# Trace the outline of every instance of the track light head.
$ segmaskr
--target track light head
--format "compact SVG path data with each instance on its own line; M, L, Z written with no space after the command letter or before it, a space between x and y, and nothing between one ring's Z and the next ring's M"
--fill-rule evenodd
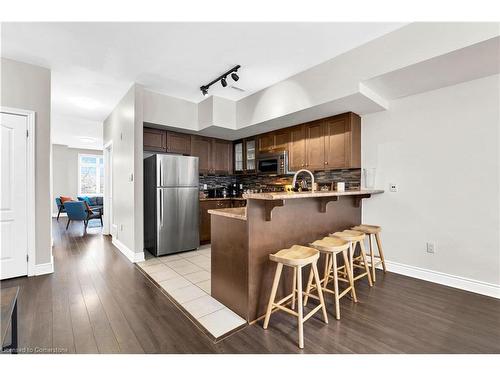
M235 73L237 72L235 72L231 74L231 76L234 81L238 81L239 80L239 76Z
M226 87L227 86L227 82L226 77L224 77L221 79L221 83L223 87Z
M204 86L203 85L200 89L202 92L203 96L208 96L208 88Z

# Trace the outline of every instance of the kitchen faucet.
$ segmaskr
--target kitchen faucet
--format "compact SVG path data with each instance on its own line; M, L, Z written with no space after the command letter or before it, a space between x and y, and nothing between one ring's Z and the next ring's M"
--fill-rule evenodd
M315 181L314 176L312 172L306 169L303 169L299 170L294 174L292 183L292 187L295 188L297 177L300 173L305 172L309 173L311 177L311 191L314 192L314 185Z

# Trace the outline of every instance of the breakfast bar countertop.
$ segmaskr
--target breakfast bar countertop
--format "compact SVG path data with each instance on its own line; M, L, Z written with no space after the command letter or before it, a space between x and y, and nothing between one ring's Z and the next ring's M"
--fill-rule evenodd
M208 210L208 214L222 216L246 221L247 219L247 214L246 207L238 207L236 208L232 208L214 209Z
M264 200L280 200L289 199L312 198L316 198L334 196L353 196L364 195L379 194L384 192L384 190L374 189L364 189L360 190L353 190L341 192L335 191L294 192L282 192L258 193L244 194L243 198L247 199Z

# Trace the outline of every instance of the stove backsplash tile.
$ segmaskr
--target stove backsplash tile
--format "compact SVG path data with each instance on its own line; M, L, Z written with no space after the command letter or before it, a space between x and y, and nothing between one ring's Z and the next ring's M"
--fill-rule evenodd
M234 175L230 176L200 176L199 181L200 191L205 183L209 189L226 187L234 183L243 184L243 189L261 190L265 191L276 190L280 190L280 185L292 184L293 176L246 175ZM347 190L360 189L361 183L361 169L358 168L354 169L348 169L314 172L315 182L322 184L327 184L339 182L345 182ZM310 179L307 174L301 174L300 178L304 177L309 182Z

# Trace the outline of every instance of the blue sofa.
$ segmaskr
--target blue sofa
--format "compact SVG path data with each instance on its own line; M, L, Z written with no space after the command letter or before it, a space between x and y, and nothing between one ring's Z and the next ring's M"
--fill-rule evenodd
M88 204L91 208L97 206L103 206L103 197L99 196L79 196L76 198L80 201L87 201Z

